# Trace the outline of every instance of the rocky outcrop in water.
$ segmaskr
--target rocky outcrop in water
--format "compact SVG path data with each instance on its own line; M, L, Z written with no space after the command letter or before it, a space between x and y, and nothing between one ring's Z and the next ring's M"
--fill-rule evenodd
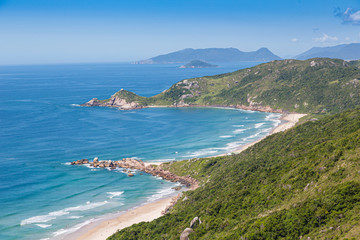
M87 102L83 104L80 105L83 106L87 106L92 107L96 106L103 107L111 107L118 108L123 110L140 109L144 107L143 105L138 102L140 102L142 97L138 96L135 94L121 89L121 90L113 95L108 99L104 100L100 100L96 98L94 98Z
M88 164L93 167L98 168L108 168L112 169L121 168L137 170L156 176L160 177L166 180L173 182L179 182L189 187L195 188L198 185L197 180L189 176L179 176L169 171L162 169L161 165L155 166L157 165L146 165L143 161L130 158L124 158L123 160L115 161L109 160L99 161L97 157L91 163L86 159L78 160L70 163L73 165L77 165ZM127 176L135 176L130 171Z

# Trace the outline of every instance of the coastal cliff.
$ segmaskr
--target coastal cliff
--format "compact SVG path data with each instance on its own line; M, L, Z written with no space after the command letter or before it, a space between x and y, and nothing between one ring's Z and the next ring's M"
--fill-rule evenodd
M183 80L175 84L160 94L148 98L139 96L134 93L123 90L116 93L110 98L106 100L93 99L82 106L90 106L117 107L121 109L135 109L147 107L204 107L208 106L221 107L231 107L252 110L274 112L287 112L310 113L318 114L337 113L360 105L360 76L359 61L348 62L340 59L316 58L303 61L293 60L274 61L230 73Z

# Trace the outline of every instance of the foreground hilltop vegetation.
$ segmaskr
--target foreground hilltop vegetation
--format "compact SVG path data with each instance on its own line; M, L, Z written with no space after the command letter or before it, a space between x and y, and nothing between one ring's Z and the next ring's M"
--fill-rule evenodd
M193 191L185 192L171 212L151 222L143 222L124 229L110 237L109 240L130 239L177 239L194 217L200 217L202 223L194 227L194 232L190 234L190 239L344 239L357 239L360 234L360 167L360 108L329 116L317 121L310 121L287 131L272 135L237 155L181 161L163 164L162 168L169 170L180 176L190 175L200 182L200 187Z
M182 80L158 95L148 98L142 97L130 92L122 90L114 94L110 99L104 100L94 99L83 105L90 106L100 106L119 107L125 109L139 108L153 106L175 106L179 107L190 106L226 106L246 109L266 111L309 113L337 113L360 105L360 76L359 61L348 62L340 59L316 58L303 61L291 60L274 61L226 74Z

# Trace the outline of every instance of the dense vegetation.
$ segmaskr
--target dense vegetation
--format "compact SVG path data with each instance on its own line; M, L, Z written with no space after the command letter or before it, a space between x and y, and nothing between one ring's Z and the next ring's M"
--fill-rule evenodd
M178 239L181 233L196 215L203 221L190 236L191 239L301 239L345 239L357 239L360 234L360 130L360 108L329 116L317 121L310 121L284 132L272 135L237 155L221 157L198 159L169 163L164 167L180 175L191 175L200 181L200 187L193 191L185 192L171 212L160 218L148 223L140 223L120 231L109 238L110 240L127 239Z
M345 61L337 59L312 59L305 61L291 60L275 61L263 64L250 68L237 71L232 73L184 80L174 85L168 90L158 95L153 97L149 103L154 102L157 104L181 104L237 106L235 105L258 107L269 107L286 111L290 111L308 113L337 113L360 105L360 69L356 62L349 63Z
M166 105L181 106L188 105L215 106L213 105L228 106L249 107L254 109L269 108L285 112L287 111L294 112L319 114L338 113L347 109L352 109L360 105L360 65L359 61L354 61L348 62L338 59L317 58L304 61L294 60L273 61L268 63L261 64L251 68L241 70L231 73L205 77L184 80L177 83L167 90L155 96L148 98L141 97L136 95L130 97L144 106L153 105Z

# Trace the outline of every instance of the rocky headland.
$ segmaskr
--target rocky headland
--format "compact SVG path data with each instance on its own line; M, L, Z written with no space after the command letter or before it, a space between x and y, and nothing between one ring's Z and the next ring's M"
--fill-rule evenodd
M138 170L164 179L173 182L178 182L188 187L193 189L198 186L198 182L193 178L189 176L178 176L170 171L162 169L162 164L158 165L145 164L143 161L130 158L125 158L121 160L117 161L107 160L99 161L98 157L95 157L91 163L88 159L83 159L71 162L71 165L82 165L87 164L95 168L111 168L109 169L123 168L129 177L135 176L130 171L126 171L126 169L130 170Z
M139 109L144 107L144 106L134 99L131 99L132 95L137 95L122 89L120 91L112 95L109 99L105 100L100 100L96 98L94 98L87 102L83 104L80 105L83 106L87 106L92 107L96 106L105 107L113 107L118 108L124 110Z

